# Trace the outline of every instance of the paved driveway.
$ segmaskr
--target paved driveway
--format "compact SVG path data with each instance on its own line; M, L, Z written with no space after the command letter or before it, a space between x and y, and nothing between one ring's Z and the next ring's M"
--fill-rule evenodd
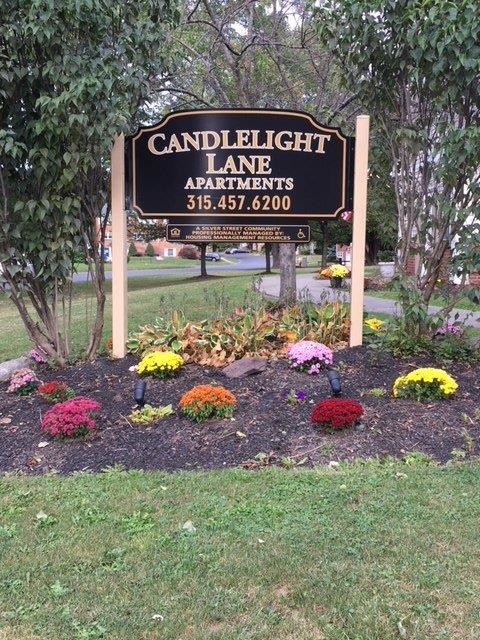
M307 295L316 302L339 299L343 301L349 301L349 290L339 290L331 289L327 280L316 280L313 274L303 274L297 274L297 290L302 296L302 292ZM400 308L394 300L378 298L366 295L364 298L364 309L370 313L384 313L394 315L400 315ZM458 314L458 320L468 326L480 328L480 312L473 312L461 309L453 309L450 315L452 319L454 315ZM265 294L275 297L279 297L280 279L278 275L273 275L264 277L260 288ZM432 314L440 310L440 307L431 306L429 310Z
M262 271L265 267L265 257L257 254L236 254L234 258L236 262L228 262L230 255L225 255L225 261L213 262L207 261L207 273L212 273L216 271ZM200 265L197 263L192 267L145 269L141 270L137 269L128 269L128 277L169 276L200 274ZM87 282L87 273L78 273L73 276L73 282ZM106 271L105 275L107 280L111 280L111 271Z

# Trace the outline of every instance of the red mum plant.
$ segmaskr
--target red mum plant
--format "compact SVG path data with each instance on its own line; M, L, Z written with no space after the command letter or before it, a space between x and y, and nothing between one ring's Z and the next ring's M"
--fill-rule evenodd
M328 430L339 430L354 425L361 417L365 413L361 404L354 400L338 398L331 398L319 401L314 408L311 415L311 421Z
M41 430L56 438L84 437L95 428L95 422L91 414L100 409L101 404L89 398L80 396L57 404L48 410L43 416L41 426Z
M46 401L54 404L71 399L75 394L74 390L65 383L54 380L40 385L37 388L37 393Z

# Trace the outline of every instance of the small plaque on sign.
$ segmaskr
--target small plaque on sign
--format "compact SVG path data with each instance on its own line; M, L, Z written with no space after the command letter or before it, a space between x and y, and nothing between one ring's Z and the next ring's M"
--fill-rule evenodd
M240 242L285 243L290 242L305 243L310 241L310 227L306 225L242 225L172 224L168 224L165 238L170 241L191 242L191 243L212 242L219 243Z

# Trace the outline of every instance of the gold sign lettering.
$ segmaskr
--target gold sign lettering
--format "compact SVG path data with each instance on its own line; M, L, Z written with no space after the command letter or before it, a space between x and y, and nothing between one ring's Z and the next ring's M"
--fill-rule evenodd
M330 134L315 133L283 130L278 132L271 130L262 131L257 129L239 129L234 131L228 130L215 131L211 130L184 132L177 134L171 134L168 142L164 133L155 133L148 139L148 150L155 155L160 155L192 151L233 150L253 149L291 151L325 154L325 145L331 138ZM259 169L261 173L269 173L268 168L267 156L250 156L251 160L243 160L245 169L251 172L249 163L260 164ZM238 168L231 164L223 167L224 171L211 171L217 173L244 173Z

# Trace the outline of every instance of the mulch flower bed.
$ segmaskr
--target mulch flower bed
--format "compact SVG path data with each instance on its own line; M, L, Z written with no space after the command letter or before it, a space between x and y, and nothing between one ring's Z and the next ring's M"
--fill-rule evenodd
M165 380L147 379L146 401L155 406L173 404L176 413L148 426L131 425L126 418L134 407L133 388L138 376L128 369L138 360L130 357L119 362L104 358L56 371L42 370L38 376L45 382L53 379L63 381L79 395L89 397L103 404L97 420L98 432L84 440L56 441L40 431L40 417L49 407L37 394L21 397L6 393L7 384L0 384L0 471L29 473L99 471L113 465L122 465L129 469L159 470L204 469L243 466L250 468L266 462L279 462L283 456L311 465L352 459L392 456L403 457L407 452L420 451L443 463L450 459L452 450L465 448L467 457L480 452L480 424L475 421L475 413L480 407L480 365L455 364L445 368L459 383L458 395L448 400L422 403L391 397L390 391L395 378L419 366L434 366L431 360L422 358L396 359L387 354L377 354L366 348L355 348L335 352L335 368L340 372L344 396L357 400L366 408L363 423L357 427L333 433L320 432L309 420L314 403L331 395L326 373L312 376L291 370L286 360L269 361L264 373L236 380L228 380L220 370L187 364L175 378ZM235 394L238 402L234 418L193 423L180 413L178 402L183 393L200 384L221 384ZM291 407L285 399L285 389L304 390L307 396L307 401ZM380 397L372 396L369 391L383 387L388 394Z

